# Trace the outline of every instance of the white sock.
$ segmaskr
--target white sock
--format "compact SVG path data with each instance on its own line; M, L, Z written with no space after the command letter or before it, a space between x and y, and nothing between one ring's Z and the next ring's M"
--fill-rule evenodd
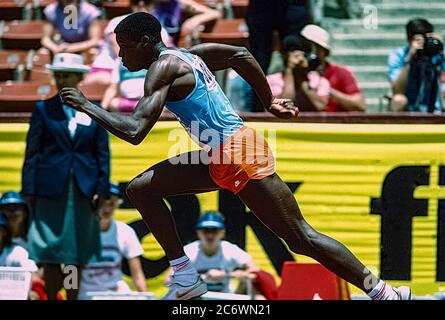
M190 260L187 256L181 256L183 257L168 261L173 269L174 273L175 282L176 282L184 286L187 286L195 284L199 275L195 268L193 266Z
M369 297L374 300L397 300L400 298L399 297L391 285L387 283L382 280L381 279L378 283L368 294Z

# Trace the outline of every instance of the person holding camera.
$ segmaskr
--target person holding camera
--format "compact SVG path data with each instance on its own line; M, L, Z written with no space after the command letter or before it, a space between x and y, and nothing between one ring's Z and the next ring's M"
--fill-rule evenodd
M432 25L426 19L413 19L407 23L406 28L408 41L408 45L396 49L388 56L388 77L391 84L392 92L392 97L390 107L390 111L440 112L442 112L443 104L442 98L440 92L440 76L444 69L444 63L443 40L439 34L435 33Z
M295 104L299 106L300 111L323 111L327 105L330 87L328 80L321 76L314 70L320 65L320 61L315 55L311 53L311 44L306 40L301 37L294 35L288 35L283 40L281 45L284 63L286 67L284 72L267 76L268 81L274 96L293 100Z
M342 65L336 64L328 60L331 53L329 41L329 33L325 30L317 25L309 24L304 27L300 35L311 42L312 48L312 52L317 56L320 61L320 65L316 70L329 81L330 86L329 99L325 109L326 112L359 111L365 111L365 99L352 72L346 67Z

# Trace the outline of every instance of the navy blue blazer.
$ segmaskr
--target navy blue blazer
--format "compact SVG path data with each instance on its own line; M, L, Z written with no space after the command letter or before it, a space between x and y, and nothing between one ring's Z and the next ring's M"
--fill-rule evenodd
M68 121L60 97L56 96L46 101L41 101L36 104L31 119L27 139L24 163L22 171L22 193L26 196L56 197L61 195L65 192L71 171L81 192L90 199L96 194L107 198L109 192L110 158L108 133L93 120L89 126L78 124L74 137L71 138L68 129Z

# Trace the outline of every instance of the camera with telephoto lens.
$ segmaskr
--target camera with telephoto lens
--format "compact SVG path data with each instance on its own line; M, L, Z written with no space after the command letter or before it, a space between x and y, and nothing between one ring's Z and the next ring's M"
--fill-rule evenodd
M421 57L432 57L443 54L443 48L444 50L443 44L441 41L435 38L429 37L425 37L424 48L420 50L418 50L418 56Z

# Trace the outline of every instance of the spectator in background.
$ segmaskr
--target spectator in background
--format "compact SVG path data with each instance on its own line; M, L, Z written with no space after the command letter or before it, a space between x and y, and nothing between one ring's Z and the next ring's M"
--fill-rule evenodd
M131 292L127 284L123 279L123 274L121 270L123 258L127 259L133 283L138 292L146 292L146 284L144 275L139 257L143 254L143 249L135 232L131 227L124 223L113 219L114 212L119 206L121 202L119 186L110 183L110 199L106 200L99 212L100 219L101 237L102 253L103 261L87 265L83 271L79 295L79 299L84 300L89 300L88 292L112 291L123 292Z
M129 113L133 111L137 104L144 94L144 87L145 77L147 73L146 68L136 72L129 71L119 60L114 69L111 76L111 82L104 95L101 104L102 107L112 112L116 112Z
M57 95L51 99L37 103L32 115L27 136L25 156L22 172L22 192L32 213L28 238L29 242L30 256L39 263L43 264L46 291L50 300L56 299L56 294L62 287L64 276L61 269L61 264L77 265L80 279L82 265L89 263L99 261L101 252L99 223L97 212L109 194L109 182L110 158L107 132L94 121L85 114L63 105L61 97ZM53 65L46 66L53 72L58 91L66 87L77 87L89 67L85 66L81 55L63 53L54 55ZM66 290L68 299L76 299L77 289Z
M29 271L33 272L37 271L37 267L34 261L29 259L28 253L25 249L12 243L12 235L11 231L8 226L8 222L5 216L0 214L0 267L20 267L29 269Z
M283 58L286 68L284 72L267 76L268 81L274 96L293 100L298 107L300 111L324 111L328 102L330 87L328 80L315 71L320 62L314 54L311 54L312 50L310 42L300 37L293 35L289 35L283 41L281 46L283 54Z
M222 17L219 11L212 9L193 0L156 0L156 4L153 10L152 14L158 19L161 24L173 38L176 45L181 37L185 38L185 47L191 46L193 33L199 31L200 27L210 22L221 18Z
M251 256L236 245L223 240L225 233L225 225L223 216L217 212L207 212L200 216L196 227L199 240L191 243L185 246L184 250L186 254L203 279L207 284L209 291L216 291L228 293L235 291L230 288L230 277L235 278L239 280L239 285L235 293L246 293L246 279L250 276L252 272L259 270Z
M418 101L419 96L425 94L420 88L423 81L429 78L425 73L421 73L421 68L426 68L429 63L433 61L433 58L424 60L421 53L424 49L425 37L431 37L437 39L443 43L443 39L439 35L434 33L434 28L426 19L413 19L407 23L406 28L408 43L407 45L396 49L388 56L388 78L391 84L392 90L392 97L390 107L390 111L414 111L429 112L428 107L424 101ZM442 112L443 103L439 88L436 101L433 111ZM435 58L443 61L440 56ZM443 65L441 73L445 68L445 64ZM441 61L437 62L441 65Z
M27 237L29 225L29 212L28 207L26 203L19 193L15 192L5 192L0 199L0 214L3 214L6 218L8 222L8 226L11 232L12 236L12 240L13 244L20 246L27 250L28 250Z
M325 77L329 82L330 86L330 96L325 111L329 112L350 111L365 111L365 102L364 97L353 74L347 67L327 61L330 54L329 37L328 32L320 27L315 25L306 25L300 34L312 43L313 51L320 60L320 67L317 69L321 75Z
M36 272L38 268L33 260L29 259L29 255L27 250L21 246L14 244L12 232L9 228L9 223L7 220L7 218L0 213L0 267L24 268L27 271L32 272L31 280L32 286L29 291L28 295L28 299L33 300L39 300L39 294L33 290L34 284L39 281L41 281Z
M246 20L249 27L249 35L250 49L253 55L260 65L263 71L267 74L273 48L273 32L278 30L281 42L288 34L298 34L306 24L311 23L311 19L309 7L309 1L305 0L277 0L273 1L267 0L250 0Z
M48 49L54 54L65 52L70 53L78 53L83 52L98 46L101 36L101 29L97 20L100 15L100 11L93 5L84 0L61 0L50 4L44 9L44 15L48 21L44 27L44 34L41 41L42 46ZM60 34L60 39L56 40L54 38L57 33Z
M311 22L310 5L308 0L250 0L246 20L249 30L249 38L250 50L255 58L258 62L265 74L267 74L271 60L273 48L273 37L274 31L278 31L281 42L288 34L298 34L305 25ZM250 111L259 112L265 111L263 107L251 89L247 89L247 96L252 96L252 98L248 98L247 107Z
M118 57L119 47L116 40L116 36L114 32L115 27L129 14L127 14L111 19L104 31L104 40L97 55L94 60L91 66L91 70L87 75L85 81L87 83L99 83L108 84L112 83L110 80L110 76L115 68L121 63ZM154 9L156 0L130 0L131 9L133 13L138 12L143 12L152 13ZM162 29L161 34L163 42L169 47L174 45L173 40L168 34L166 30Z

